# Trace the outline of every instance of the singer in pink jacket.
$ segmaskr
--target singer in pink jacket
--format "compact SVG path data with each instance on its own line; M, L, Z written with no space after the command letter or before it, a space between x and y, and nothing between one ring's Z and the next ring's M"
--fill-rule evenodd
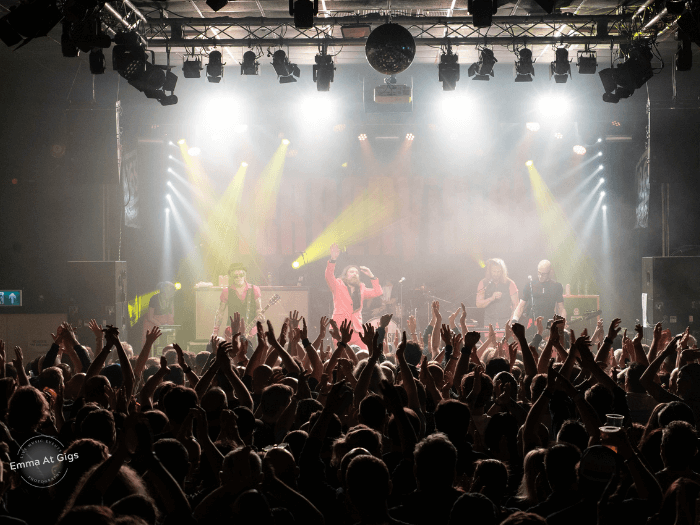
M364 349L366 349L359 336L362 332L362 308L365 299L377 297L383 294L379 281L373 274L369 268L362 266L349 266L344 269L340 278L335 278L335 264L340 252L339 246L333 244L330 250L331 258L328 262L325 273L325 278L332 293L334 306L333 319L339 325L346 319L350 319L354 330L350 344L357 345ZM360 271L371 279L372 288L368 289L360 280L359 275Z

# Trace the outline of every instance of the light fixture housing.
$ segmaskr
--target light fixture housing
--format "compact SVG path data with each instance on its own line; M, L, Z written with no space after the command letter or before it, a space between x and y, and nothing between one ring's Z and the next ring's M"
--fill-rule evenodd
M492 16L497 13L497 3L492 0L468 0L468 11L472 16L474 26L478 28L489 27L492 25Z
M521 48L518 52L519 60L515 62L515 82L532 82L535 73L534 66L534 62L532 58L532 50L525 48Z
M195 57L197 58L189 59L185 58L182 69L184 78L201 78L202 63L200 57Z
M241 64L241 75L259 75L259 62L257 62L257 56L255 52L248 50L243 55L243 61Z
M556 83L566 83L571 74L570 62L568 56L568 48L561 47L556 49L555 54L555 60L550 65L550 78L553 76Z
M221 52L215 50L210 53L208 63L206 69L207 80L212 83L219 83L223 77L224 71L223 65L226 65L222 61L222 56Z
M489 76L494 77L493 67L497 61L492 50L484 47L480 52L479 57L479 62L472 64L468 70L468 76L474 78L471 80L482 80L489 81Z
M458 54L452 53L451 49L448 48L447 52L442 54L438 65L439 73L439 81L442 82L443 91L455 91L457 82L460 80L460 66L458 62Z
M300 77L300 71L297 65L289 62L287 55L283 50L274 51L272 64L281 84L296 82L296 77Z
M595 74L597 67L597 55L595 52L585 51L579 51L577 54L577 66L579 74Z
M309 29L314 27L314 16L318 14L318 0L310 1L312 0L289 0L289 14L294 17L295 28L300 29Z
M370 35L371 31L371 26L368 24L350 24L341 26L341 33L343 38L366 38Z
M607 68L600 71L599 75L605 91L603 95L603 101L611 103L616 103L622 98L628 98L634 93L635 89L641 88L653 75L653 70L651 64L652 53L649 45L643 44L636 44L628 50L628 59L615 68Z
M334 66L333 57L324 53L315 55L315 63L313 66L313 80L317 86L317 91L329 91L331 82L333 82L334 78L335 64Z
M206 3L214 12L217 12L228 4L228 0L207 0Z

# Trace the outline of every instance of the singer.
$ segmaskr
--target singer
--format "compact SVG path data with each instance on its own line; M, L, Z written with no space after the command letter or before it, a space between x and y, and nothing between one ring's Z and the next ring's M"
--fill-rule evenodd
M517 308L519 295L517 286L512 280L508 278L506 265L502 259L492 258L487 261L485 277L479 282L476 297L476 306L484 309L484 326L488 327L490 323L496 328L503 328L513 311Z
M547 260L542 260L538 265L538 282L533 282L531 277L528 277L529 281L524 290L522 299L513 313L512 319L518 321L529 303L531 307L531 318L535 319L539 316L543 316L546 320L555 312L566 319L567 316L563 301L563 288L561 283L555 282L551 262Z

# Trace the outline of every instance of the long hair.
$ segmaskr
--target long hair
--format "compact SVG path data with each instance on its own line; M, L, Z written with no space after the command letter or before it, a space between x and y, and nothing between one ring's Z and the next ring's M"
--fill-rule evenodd
M490 279L491 275L491 268L494 266L498 266L501 268L502 272L501 282L505 283L508 279L508 275L506 266L503 260L499 258L492 258L486 261L486 279Z
M359 285L354 287L354 291L351 291L350 286L347 280L347 273L350 268L358 268L358 272L359 270L358 266L353 265L347 265L343 270L341 274L341 279L345 284L352 299L353 305L353 311L359 310L361 306L361 293Z

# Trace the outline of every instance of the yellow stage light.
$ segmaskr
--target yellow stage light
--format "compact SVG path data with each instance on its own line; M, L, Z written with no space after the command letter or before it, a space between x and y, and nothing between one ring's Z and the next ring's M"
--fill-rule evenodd
M248 163L244 161L244 162L241 163L241 166L244 167L248 167Z
M292 264L292 266L294 269L298 269L300 267L300 263L298 261L294 261Z
M176 282L175 284L174 282L174 286L176 290L180 290L182 286L180 282Z
M529 160L525 163L527 167L532 167L533 165L533 161L531 160Z
M177 141L177 144L180 145L184 145L186 141L184 140L186 139L181 139Z
M290 143L291 142L287 139L283 139L282 142L283 145L289 145Z

